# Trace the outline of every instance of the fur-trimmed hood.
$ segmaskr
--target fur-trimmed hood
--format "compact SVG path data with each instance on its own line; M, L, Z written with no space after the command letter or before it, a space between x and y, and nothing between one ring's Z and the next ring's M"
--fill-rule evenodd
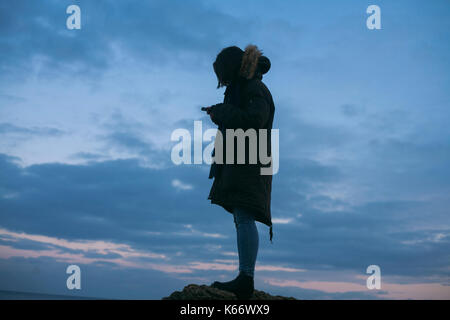
M218 54L214 63L213 62L213 67L218 79L218 88L240 79L250 79L255 78L262 79L262 75L268 72L271 66L271 62L267 57L263 55L256 45L249 44L244 51L237 46L233 46L225 48Z
M266 57L262 55L262 51L258 49L257 45L251 45L251 44L246 47L243 55L239 72L239 75L247 79L251 79L254 77L262 78L262 75L268 72L271 66L270 60Z

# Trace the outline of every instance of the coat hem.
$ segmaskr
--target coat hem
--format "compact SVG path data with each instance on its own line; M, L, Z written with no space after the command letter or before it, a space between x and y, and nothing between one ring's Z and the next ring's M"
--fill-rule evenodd
M220 201L210 198L207 199L212 201L210 203L218 205L222 207L228 212L232 214L233 214L232 208L235 206L239 206L250 209L251 210L260 213L261 209L250 205L246 203L234 202L232 203L228 202ZM267 220L268 219L262 219L260 215L256 215L255 217L255 221L257 221L266 225L269 227L272 227L272 222Z

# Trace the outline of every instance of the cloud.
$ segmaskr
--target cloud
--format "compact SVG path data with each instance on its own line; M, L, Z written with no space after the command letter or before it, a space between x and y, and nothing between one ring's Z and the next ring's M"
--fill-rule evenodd
M293 221L293 219L291 218L273 218L272 221L272 223L277 224L287 224Z
M35 258L51 258L58 262L82 264L85 265L103 265L107 264L125 268L147 269L156 270L164 273L177 274L192 273L198 270L210 270L233 271L237 268L235 260L215 259L212 263L207 262L191 261L186 264L175 261L177 254L169 256L145 250L137 250L128 244L103 241L82 240L70 240L33 234L12 232L5 229L0 229L0 239L6 245L0 244L0 259L9 259L14 257ZM266 271L291 272L302 272L305 270L277 266L265 265L259 265L256 270ZM21 243L25 240L34 244L45 245L45 247L39 248L20 248Z
M182 190L189 190L193 189L193 186L189 184L184 183L177 179L173 179L175 180L172 180L172 185L175 189Z
M182 63L186 58L199 65L203 58L215 53L224 37L231 38L245 27L245 22L224 14L201 2L189 3L182 1L158 1L145 2L131 1L126 4L85 1L78 1L77 5L81 8L81 30L67 30L65 22L68 16L66 9L72 2L62 1L40 4L18 1L2 4L0 8L1 16L0 34L3 38L0 45L1 59L0 70L19 72L14 78L20 78L23 73L33 71L54 75L60 72L68 72L80 76L97 76L103 71L117 63L126 63L135 59L146 61L151 64ZM21 21L11 18L20 13Z
M8 230L66 238L71 241L78 239L89 239L99 241L128 242L140 250L152 250L169 256L179 251L179 246L189 237L190 249L179 258L204 260L208 255L197 251L207 237L212 244L224 246L217 253L235 251L235 242L228 235L234 233L231 216L220 208L210 207L206 198L210 185L207 176L207 170L197 167L174 166L166 169L142 168L136 160L106 161L84 165L44 164L20 168L4 156L0 164L5 177L0 188L7 194L18 193L15 197L1 198L0 202L2 227ZM274 240L278 245L277 253L266 253L263 260L272 265L284 264L287 268L304 269L320 269L324 265L357 270L366 267L374 260L392 274L407 274L420 276L443 275L442 271L449 261L445 253L449 246L448 227L429 226L413 230L404 220L420 221L422 213L431 205L426 201L373 201L356 206L343 200L338 202L339 206L334 209L336 201L326 196L315 196L316 189L307 183L294 183L286 177L294 177L299 167L292 165L281 176L274 186L273 202L274 206ZM307 163L304 171L309 173L305 179L334 183L332 175L323 173L318 164ZM184 192L174 192L172 183L176 181L189 181L191 197L184 197ZM55 223L64 227L56 229L50 227ZM302 212L301 219L295 215L298 211ZM411 265L409 261L416 260L421 262ZM184 203L182 210L176 203ZM295 254L290 249L294 244ZM425 242L429 238L437 240ZM38 216L29 213L38 212ZM340 179L338 174L334 179Z
M429 300L436 299L441 300L450 298L450 288L439 283L425 283L409 284L389 283L383 282L380 290L369 291L365 285L360 283L329 281L309 281L281 280L268 278L264 280L271 285L283 287L293 287L305 289L316 290L326 293L353 293L360 292L364 294L370 294L383 299L399 299L404 300L408 299Z
M356 106L352 104L344 104L340 106L342 113L347 116L352 117L359 115L362 111Z
M33 136L39 136L43 135L52 136L59 136L66 133L64 131L57 128L45 127L40 127L34 126L29 128L25 127L18 126L10 123L0 123L0 135L13 134L22 135L26 137Z
M92 251L101 255L107 255L111 253L117 254L125 258L141 257L165 259L166 258L163 254L145 253L141 253L137 252L128 245L102 241L68 241L65 239L60 239L52 237L28 234L23 233L11 232L5 229L0 229L0 235L3 239L1 240L8 240L17 241L23 239L29 240L50 245L53 247L61 247L67 249L85 252Z

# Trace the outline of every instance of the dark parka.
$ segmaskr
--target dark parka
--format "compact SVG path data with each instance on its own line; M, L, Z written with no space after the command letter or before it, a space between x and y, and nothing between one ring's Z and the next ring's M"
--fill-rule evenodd
M214 204L219 205L232 214L234 206L244 207L254 213L255 220L265 224L270 227L270 239L272 242L271 200L272 175L261 175L260 167L270 167L271 163L262 165L259 155L259 140L264 137L259 135L259 129L267 129L266 142L267 147L264 155L271 156L271 132L275 108L270 91L262 81L262 75L270 69L270 60L259 51L256 46L249 45L243 53L242 58L238 59L240 66L238 75L227 86L224 96L224 101L211 107L212 119L218 126L218 130L222 133L223 141L223 164L212 162L209 178L214 180L208 198ZM237 164L237 138L234 139L234 164L226 164L226 146L228 142L226 138L226 129L239 129L247 130L251 128L256 130L257 136L257 164L249 163L249 139L245 138L245 164ZM215 155L217 146L217 136L213 156Z

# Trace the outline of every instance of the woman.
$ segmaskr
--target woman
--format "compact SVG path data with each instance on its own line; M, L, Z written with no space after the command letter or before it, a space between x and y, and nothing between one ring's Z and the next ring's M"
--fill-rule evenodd
M227 282L214 282L211 286L235 293L239 299L247 299L252 296L254 289L254 272L259 243L259 237L255 221L258 221L270 227L270 241L272 241L272 227L270 206L272 181L272 175L261 175L261 167L267 167L271 165L261 163L259 155L260 139L266 139L267 156L271 155L271 139L270 130L272 126L275 108L271 93L262 81L262 75L268 72L271 66L270 60L254 45L248 45L244 51L235 46L225 48L218 55L213 65L218 81L218 88L226 86L224 102L206 108L213 122L218 125L218 130L222 133L223 143L222 154L223 164L212 162L209 178L214 180L208 199L214 204L222 206L225 210L233 215L237 233L237 243L239 258L239 274L234 280ZM234 141L235 150L234 154L235 160L232 164L226 162L226 129L255 129L257 134L256 146L257 154L257 164L249 163L249 150L255 150L249 147L250 139L245 139L245 154L246 160L244 164L238 164L236 160L237 154L236 150L237 140ZM258 129L267 129L267 136L260 136Z

